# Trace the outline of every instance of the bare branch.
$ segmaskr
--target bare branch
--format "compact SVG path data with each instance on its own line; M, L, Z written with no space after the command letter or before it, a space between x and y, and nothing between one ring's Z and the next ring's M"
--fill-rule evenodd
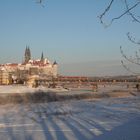
M127 15L131 17L132 21L139 23L140 23L140 16L133 13L136 11L134 11L140 4L140 0L135 1L132 5L132 3L130 4L128 0L123 0L124 2L124 11L122 12L117 16L113 18L108 22L110 23L106 23L104 20L104 16L105 18L106 16L111 10L113 3L114 2L118 1L116 0L117 1L113 0L109 0L109 4L108 5L103 12L99 17L101 24L105 26L103 27L107 27L109 26L115 21L122 18L123 17ZM122 47L120 47L120 51L123 58L127 61L135 65L140 66L140 49L138 49L132 57L126 55L122 49ZM128 40L135 44L136 45L140 45L140 39L139 41L137 40L132 36L131 36L129 32L127 34ZM140 74L140 73L137 73L133 71L128 67L125 65L123 61L121 61L122 64L125 69L130 72L134 74Z
M43 3L44 0L36 0L36 3L42 5L40 6L45 7Z
M136 39L130 35L129 31L127 34L128 39L133 43L139 45L140 45L140 41L135 41Z
M119 19L130 12L131 10L137 7L140 3L140 1L136 3L136 4L132 6L119 16L112 19L110 23L111 25L115 20Z
M140 73L137 73L135 72L125 65L123 61L121 61L122 66L129 72L132 73L136 75L140 75Z
M139 61L138 63L137 60L140 58L136 59L138 58L131 59L133 58L128 58L124 53L121 46L120 47L120 51L123 57L128 61L134 64L139 65L140 65Z
M139 57L137 50L135 53L137 63L140 63L140 55Z
M98 16L100 20L101 24L105 25L105 26L107 25L103 22L103 18L110 9L114 1L115 0L111 0L108 6L100 16Z
M128 13L131 17L133 20L134 21L140 23L140 19L139 21L138 17L136 18L133 13L132 14L129 10ZM123 0L125 1L126 8L128 11L129 8L129 4L128 6L127 0Z
M106 24L103 20L103 18L110 9L114 1L115 0L111 0L109 5L108 6L104 11L99 17L101 24L102 24L106 27L110 26L114 21L119 19L126 15L127 14L131 15L132 18L136 20L135 21L139 22L140 21L136 18L135 17L130 11L135 8L140 4L140 1L139 1L130 7L129 8L127 2L125 2L125 4L127 8L122 14L114 18L112 18L109 24Z

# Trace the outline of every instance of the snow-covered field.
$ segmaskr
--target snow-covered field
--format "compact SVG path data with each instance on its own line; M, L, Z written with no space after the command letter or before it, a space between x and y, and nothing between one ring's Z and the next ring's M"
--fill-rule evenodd
M23 86L17 86L19 85L11 86L0 86L0 97L7 94L18 93L32 93L41 91L46 92L57 92L58 95L65 95L89 93L94 94L104 94L112 95L108 97L118 97L116 98L104 98L104 96L101 98L96 98L85 100L69 100L58 102L42 103L10 104L0 105L0 140L140 140L140 93L133 89L133 85L128 89L126 85L118 84L116 85L108 85L104 86L99 84L98 92L94 93L91 87L87 88L82 88L67 90L62 88L54 89L50 89L42 87L34 88Z
M75 88L66 89L62 87L52 88L47 88L42 86L35 88L30 87L22 85L12 85L4 86L0 85L0 95L5 94L20 93L20 94L23 93L23 94L26 93L33 93L42 91L43 92L55 92L60 95L67 95L65 94L69 95L74 94L91 93L97 93L93 91L92 86L85 87ZM132 83L128 90L128 88L125 83L120 83L122 84L104 85L106 86L100 85L98 85L98 94L101 93L108 93L116 91L120 92L124 91L122 92L134 91L133 87L132 89Z
M18 85L11 85L5 86L7 85L3 86L0 86L0 94L6 94L17 93L21 93L19 94L24 93L22 94L27 93L32 93L41 91L46 92L66 92L67 90L63 88L54 88L56 89L52 88L46 88L42 86L43 87L34 88L26 86Z
M140 96L130 96L132 97L120 98L110 98L98 100L86 100L72 101L56 102L37 104L20 104L14 105L10 104L4 105L0 105L0 140L140 140Z

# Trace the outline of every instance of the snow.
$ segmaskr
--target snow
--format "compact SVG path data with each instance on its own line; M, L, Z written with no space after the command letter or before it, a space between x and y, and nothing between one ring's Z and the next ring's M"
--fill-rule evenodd
M82 100L70 100L58 102L42 103L14 104L10 104L0 105L0 140L140 140L140 93L133 89L133 84L129 89L124 85L119 84L115 85L105 85L107 86L100 85L97 93L94 94L99 94L105 93L113 96L115 94L120 98L107 98ZM86 88L84 87L67 90L60 87L54 89L42 87L34 88L29 87L25 86L14 85L10 86L0 86L0 95L15 93L32 93L40 91L47 92L51 91L56 92L61 95L62 94L68 95L73 94L94 93L91 87Z
M19 104L15 105L11 104L4 105L0 105L0 140L140 140L140 96L130 96L132 97L120 98L109 98L98 100L89 100L69 101L57 102L34 104Z
M31 93L43 91L44 92L62 92L69 91L63 88L54 88L56 89L52 88L48 88L44 87L41 86L37 88L33 88L28 86L16 85L7 85L3 86L0 86L0 94L4 94L19 93Z
M55 88L49 88L41 86L37 87L38 88L33 88L28 86L22 85L6 85L4 86L0 85L0 94L13 93L28 93L41 92L39 91L46 92L56 92L60 95L66 94L69 95L74 94L91 93L95 93L97 92L93 92L92 86L85 87L73 88L66 89L60 86L59 86ZM111 85L109 84L104 87L103 85L98 85L98 92L96 93L100 94L104 93L111 94L109 93L114 94L116 93L122 96L123 96L123 93L125 97L127 95L125 94L131 92L135 91L132 87L133 85L128 89L126 85L127 84L117 84ZM130 97L130 94L129 95Z

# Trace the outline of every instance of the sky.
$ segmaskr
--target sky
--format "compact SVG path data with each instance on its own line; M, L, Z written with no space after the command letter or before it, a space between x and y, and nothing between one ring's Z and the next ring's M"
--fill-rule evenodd
M15 62L22 62L24 58L24 51L27 44L30 47L33 59L40 58L43 50L44 56L53 61L57 61L59 65L59 73L63 75L86 75L90 76L101 75L121 75L130 74L121 66L120 62L122 58L119 48L122 45L124 50L128 55L132 55L133 50L132 45L127 39L126 34L128 31L133 33L137 36L140 36L139 27L140 25L132 22L130 18L126 16L123 18L115 22L108 28L104 28L100 22L98 17L103 11L107 5L109 1L95 0L43 0L43 6L37 3L36 4L36 0L1 0L0 3L0 63ZM113 6L109 15L105 21L108 21L108 18L112 17L119 14L123 9L123 4L121 0L118 0Z

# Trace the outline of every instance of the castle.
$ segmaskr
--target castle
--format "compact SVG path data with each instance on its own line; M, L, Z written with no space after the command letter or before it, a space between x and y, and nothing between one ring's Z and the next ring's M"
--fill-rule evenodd
M36 60L31 59L31 52L29 47L27 45L26 47L24 57L24 61L22 63L18 64L19 63L14 63L0 64L0 84L9 84L22 82L26 82L31 81L29 80L33 78L32 77L43 78L53 77L57 77L57 73L58 65L55 60L52 64L46 57L45 59L42 51L41 58ZM35 79L37 78L34 78Z

